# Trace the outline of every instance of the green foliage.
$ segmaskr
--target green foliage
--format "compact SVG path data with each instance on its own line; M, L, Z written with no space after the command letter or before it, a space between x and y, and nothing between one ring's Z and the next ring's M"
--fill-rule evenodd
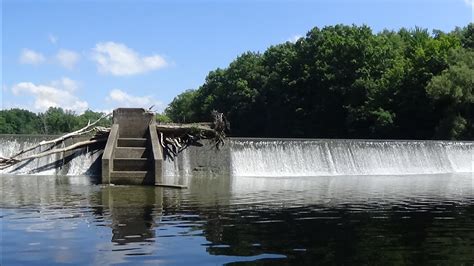
M70 111L65 111L61 108L54 107L50 107L44 114L40 114L40 118L44 121L44 129L46 134L56 134L64 132L72 132L75 125L75 114Z
M443 139L451 139L453 140L461 138L467 133L468 129L468 123L465 118L458 114L451 113L447 113L447 115L442 119L440 121L436 129L436 138ZM472 124L471 126L471 132L472 130ZM472 131L471 134L472 137Z
M165 123L169 123L172 122L171 118L165 114L161 114L157 113L155 118L157 122Z
M414 139L447 138L472 138L472 91L473 61L469 50L472 46L474 23L449 33L434 31L432 35L425 29L416 28L412 30L402 29L397 32L386 30L375 35L368 26L351 26L339 25L313 29L295 43L288 42L268 48L263 54L248 52L238 57L225 69L217 69L209 73L204 84L194 91L188 91L176 97L165 112L174 122L194 122L208 120L211 110L223 111L232 125L232 134L240 136L296 137L360 138L410 138Z
M449 66L438 75L433 77L427 87L427 89L430 95L437 100L442 99L446 99L458 105L469 104L474 103L474 50L458 49L457 50L453 50L449 59Z
M473 113L474 63L474 23L458 28L451 32L434 31L431 35L426 29L416 28L412 30L402 29L396 32L385 30L375 35L368 26L354 26L338 25L312 29L295 43L288 42L270 47L263 53L246 52L235 59L227 68L211 71L203 84L196 90L187 90L174 99L163 114L157 115L157 120L164 122L172 121L186 123L210 120L211 110L223 112L230 121L233 135L242 136L283 137L431 139L470 139L474 137ZM56 134L77 129L98 118L101 114L89 110L80 115L58 108L52 108L39 115L23 110L15 109L0 111L0 133L37 133ZM110 120L104 120L100 125L110 125Z
M171 103L170 103L168 107L165 111L165 115L175 122L184 122L189 121L194 118L195 114L194 109L192 105L197 91L192 90L188 90L177 96Z
M464 48L474 49L474 23L470 23L468 26L462 29L460 29L460 36L462 44Z
M453 50L448 60L449 66L438 75L433 77L427 87L427 91L431 97L439 103L443 105L443 111L442 118L439 122L436 129L436 138L459 139L459 138L470 139L474 138L474 130L472 118L474 117L473 107L474 103L474 50L458 48L460 49Z
M100 118L105 115L105 113L99 112L95 112L91 110L86 110L84 113L76 117L76 122L74 127L74 131L75 130L79 129L87 125L89 122L92 123ZM96 126L110 127L112 123L111 117L107 117L109 118L103 119L96 124Z
M87 125L90 120L91 124L105 114L88 110L78 116L74 112L55 107L50 107L46 112L37 114L31 112L26 110L19 109L1 110L0 113L0 134L57 134L74 131ZM95 125L108 127L111 123L111 119L104 119Z
M43 133L41 127L41 122L39 118L36 114L26 110L18 109L13 109L9 110L0 110L0 134L34 134Z

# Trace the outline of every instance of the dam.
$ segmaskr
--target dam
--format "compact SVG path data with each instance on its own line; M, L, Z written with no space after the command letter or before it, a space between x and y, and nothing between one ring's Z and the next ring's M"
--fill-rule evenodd
M201 147L190 146L174 158L163 157L161 182L188 187L180 190L155 186L115 185L101 184L103 147L90 147L63 154L57 154L20 163L1 172L2 195L0 222L2 233L0 260L8 264L62 265L68 263L84 265L136 264L219 265L230 263L260 262L304 265L315 261L324 264L384 264L403 265L408 261L420 264L446 264L467 265L474 261L474 208L473 142L445 141L287 139L228 138L225 145L218 150L208 141ZM0 135L0 155L6 156L54 136Z
M338 176L355 175L402 175L460 173L472 173L474 168L474 142L450 141L364 140L304 139L270 139L228 138L226 144L218 150L207 141L203 147L189 147L175 158L164 158L162 169L163 182L186 185L192 176L207 175L222 175L260 177ZM63 157L59 154L33 160L3 170L2 173L17 174L87 176L97 178L101 177L101 166L102 150L85 148ZM53 138L53 136L0 135L0 155L7 156L16 151L32 145L45 138Z

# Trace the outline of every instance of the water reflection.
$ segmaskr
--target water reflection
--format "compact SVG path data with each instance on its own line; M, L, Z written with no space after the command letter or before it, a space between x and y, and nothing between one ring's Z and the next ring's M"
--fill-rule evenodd
M208 253L217 256L272 254L280 254L285 256L285 261L298 265L318 262L324 264L387 264L425 263L444 264L448 262L456 264L465 264L474 262L474 179L472 173L451 175L390 176L362 176L303 178L280 178L240 177L231 181L229 194L221 193L218 202L225 202L221 205L204 204L210 199L194 199L202 204L195 210L207 222L203 225L206 238L210 243L207 248ZM188 193L194 196L201 194L193 192L205 187L206 183L192 184Z
M2 259L5 264L29 264L48 265L65 263L102 265L123 263L132 265L144 263L184 265L211 265L245 261L278 262L301 264L468 264L474 262L474 179L472 174L460 175L396 176L369 176L301 178L200 177L191 179L187 190L178 190L136 186L110 186L92 185L83 177L60 178L43 176L2 176L2 196L0 224L2 228Z
M111 241L120 245L124 245L128 243L137 242L152 242L155 238L155 227L159 225L154 221L159 221L162 214L163 204L163 192L161 188L139 187L135 187L131 190L130 187L124 187L108 186L99 190L100 195L98 205L103 206L97 215L107 217L110 221L109 225L112 229L112 237Z

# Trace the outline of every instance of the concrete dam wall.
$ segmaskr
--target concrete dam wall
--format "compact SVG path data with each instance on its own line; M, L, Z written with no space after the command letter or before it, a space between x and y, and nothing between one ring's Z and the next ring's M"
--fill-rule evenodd
M308 140L302 139L298 140L270 139L240 139L231 142L231 166L232 174L236 176L324 176L347 175L399 175L452 173L473 172L474 166L474 142L434 141L375 140L363 140L341 139L337 140L325 139Z
M209 175L257 176L289 177L296 176L332 176L355 175L399 175L453 173L474 173L474 142L448 141L406 141L384 140L335 140L313 139L262 139L230 138L224 147L217 150L207 141L203 147L189 147L176 158L166 158L163 167L164 182L173 183L184 183L190 176ZM24 162L4 170L0 173L48 175L77 175L100 176L100 164L102 149L84 148L71 153L59 154ZM54 136L0 135L0 156L8 156L24 148L35 144L44 139L50 139Z
M22 162L0 171L0 173L11 174L57 175L79 175L96 176L100 175L100 170L101 156L104 149L101 145L78 149L74 151L54 154L47 156ZM9 157L22 150L34 146L44 140L49 140L59 137L54 135L0 135L0 156ZM81 141L88 139L84 137L76 137L67 140L55 147L60 148ZM25 153L25 155L29 155L43 151L45 150L38 148L34 151Z

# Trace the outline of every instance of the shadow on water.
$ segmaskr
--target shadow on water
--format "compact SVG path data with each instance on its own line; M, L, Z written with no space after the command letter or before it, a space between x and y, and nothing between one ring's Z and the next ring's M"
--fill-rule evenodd
M101 188L98 205L102 207L96 208L96 215L110 219L110 226L112 230L112 237L111 241L120 245L136 242L152 242L155 238L155 228L159 225L154 221L158 221L162 214L163 194L162 190L148 187L121 187L109 186Z

